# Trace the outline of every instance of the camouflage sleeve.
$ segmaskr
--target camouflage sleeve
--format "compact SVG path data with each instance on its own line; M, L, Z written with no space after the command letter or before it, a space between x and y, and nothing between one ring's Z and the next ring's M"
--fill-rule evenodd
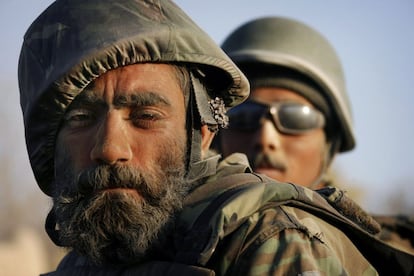
M258 248L254 253L249 256L249 264L244 271L244 275L310 275L314 276L321 275L377 275L368 273L358 274L349 273L342 265L340 261L327 246L316 239L310 239L306 234L295 229L288 229L281 232L277 235L269 239Z
M263 229L257 232L258 228L249 233L254 238L250 239L232 270L232 275L310 275L314 276L321 275L378 275L374 268L370 265L347 237L341 232L327 223L303 211L288 207L282 207L280 212L269 211L264 214L254 227ZM279 225L275 228L269 227L269 219L273 220L273 224ZM290 225L284 223L286 218L291 219ZM292 228L292 224L297 226Z
M414 217L410 217L406 215L377 215L373 218L382 226L382 231L378 234L378 238L390 245L401 250L409 253L414 255Z

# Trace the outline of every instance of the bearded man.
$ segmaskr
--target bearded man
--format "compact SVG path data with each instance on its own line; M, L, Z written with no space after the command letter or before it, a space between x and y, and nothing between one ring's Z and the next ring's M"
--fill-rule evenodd
M377 275L377 271L410 272L413 268L404 266L411 261L405 254L391 267L386 261L388 256L398 254L377 241L379 250L366 253L365 241L376 241L369 216L364 216L363 223L351 221L325 199L339 192L334 190L322 194L291 184L277 182L265 176L252 173L247 163L235 165L228 159L218 164L219 155L209 155L209 148L215 132L229 123L224 111L242 102L248 96L249 86L246 78L230 59L190 18L171 1L117 0L57 0L37 18L26 33L19 61L19 80L28 152L35 177L41 189L53 199L53 207L46 221L47 233L56 244L66 247L69 251L56 270L47 275L258 275L304 274L321 275Z

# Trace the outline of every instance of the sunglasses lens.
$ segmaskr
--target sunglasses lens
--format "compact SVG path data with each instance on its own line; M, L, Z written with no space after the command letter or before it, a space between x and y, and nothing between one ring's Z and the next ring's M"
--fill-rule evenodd
M229 122L229 129L235 129L243 131L253 131L260 126L260 120L267 110L267 106L250 102L246 102L232 109L228 112Z
M271 112L273 117L276 122L278 121L282 132L291 133L293 134L298 133L302 133L318 128L322 127L324 123L324 118L322 114L317 110L305 105L293 103L286 103L281 105L277 108L277 112Z
M300 134L324 126L324 117L321 112L311 107L302 104L289 102L284 102L273 105L267 105L260 103L248 101L232 109L228 112L229 120L229 128L244 131L254 131L260 127L263 117L270 115L280 132L288 134Z

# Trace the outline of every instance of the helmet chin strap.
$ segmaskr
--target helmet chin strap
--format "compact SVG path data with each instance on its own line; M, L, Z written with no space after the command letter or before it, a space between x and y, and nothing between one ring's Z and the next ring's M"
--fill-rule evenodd
M220 156L216 155L203 160L202 155L201 142L202 144L201 125L203 123L209 126L216 126L217 122L215 121L211 111L209 108L209 99L206 88L202 84L199 79L195 76L193 70L190 73L190 80L191 86L187 109L187 126L189 141L187 142L188 153L187 166L188 170L186 176L186 180L190 183L197 183L202 179L215 173L218 161Z

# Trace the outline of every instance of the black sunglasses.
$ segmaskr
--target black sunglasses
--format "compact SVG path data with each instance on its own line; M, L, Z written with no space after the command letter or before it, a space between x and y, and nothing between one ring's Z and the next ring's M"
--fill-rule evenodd
M253 131L258 129L261 125L264 119L271 119L274 124L279 131L286 134L302 134L312 130L324 127L325 123L324 115L316 109L308 105L290 101L285 101L269 104L253 100L249 100L244 103L228 111L229 123L229 129L233 129L243 131Z

